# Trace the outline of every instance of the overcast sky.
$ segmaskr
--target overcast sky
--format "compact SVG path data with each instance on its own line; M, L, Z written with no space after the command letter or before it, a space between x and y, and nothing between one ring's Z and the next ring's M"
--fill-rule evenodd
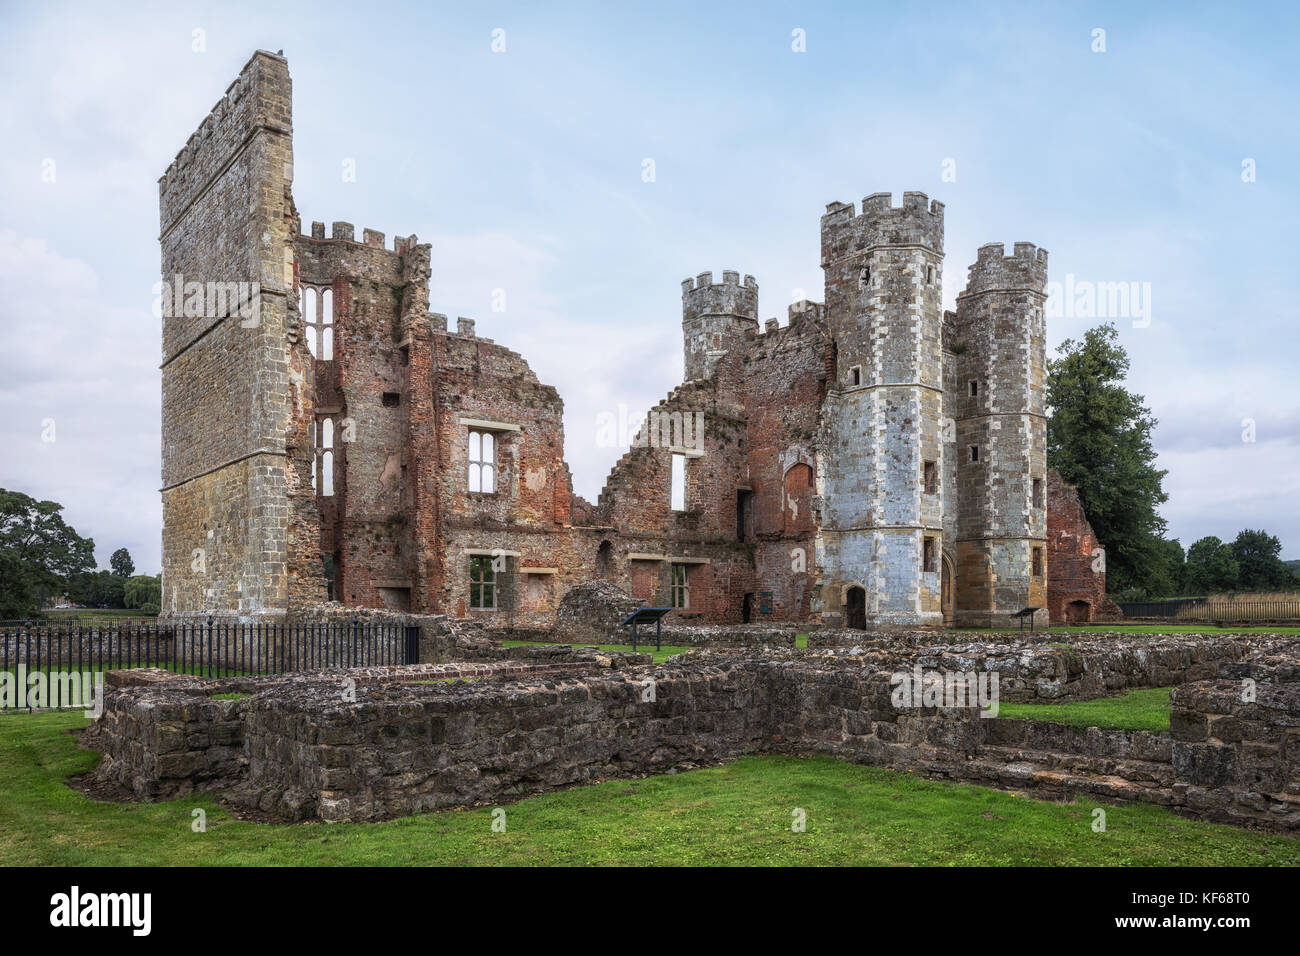
M1049 250L1051 280L1079 284L1133 282L1150 289L1149 308L1115 318L1133 363L1130 381L1161 421L1154 435L1170 498L1162 512L1181 543L1259 526L1282 538L1284 557L1300 557L1300 319L1294 285L1298 207L1294 4L1135 10L1127 3L1063 12L1048 4L717 5L689 4L583 5L357 4L179 3L156 5L7 4L0 13L0 189L0 486L64 504L70 524L95 540L101 567L115 548L128 547L140 572L157 572L160 552L159 322L150 311L159 269L157 179L256 48L285 51L294 84L295 198L304 222L340 220L433 243L432 310L476 318L478 333L521 352L566 401L566 450L578 492L593 501L620 451L597 443L600 413L642 413L681 381L680 280L704 270L734 269L759 279L761 315L782 318L794 298L822 299L818 227L826 202L915 189L947 203L945 297L951 309L980 243L1032 241ZM1069 314L1049 319L1049 349L1100 320ZM506 311L492 311L493 289L506 290ZM504 52L493 52L494 30L504 30Z

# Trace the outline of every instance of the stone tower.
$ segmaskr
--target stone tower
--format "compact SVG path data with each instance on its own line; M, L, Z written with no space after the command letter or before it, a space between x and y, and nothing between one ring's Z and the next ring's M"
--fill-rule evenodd
M1047 251L1019 241L1010 257L999 242L979 248L949 334L954 350L955 371L950 400L954 420L957 488L955 623L962 627L1006 624L1008 614L1027 606L1046 607L1046 510L1045 317Z
M294 291L291 184L293 172L290 77L284 57L259 50L251 58L160 180L162 276L162 386L163 612L170 616L199 615L214 611L251 617L283 615L296 589L324 591L316 543L309 534L299 545L291 529L314 526L309 482L298 477L310 467L306 422L310 420L310 384L306 350L294 331L300 324Z
M685 377L687 381L708 378L713 374L721 357L737 347L742 342L746 331L758 332L758 285L753 276L745 275L743 286L736 271L724 271L722 283L714 283L711 271L702 273L693 280L689 278L683 281L683 332L685 355Z
M817 552L822 620L860 627L863 623L936 624L942 622L941 579L945 485L941 482L943 450L942 313L943 205L918 192L905 192L901 208L892 207L890 193L868 195L858 216L851 204L831 203L821 221L822 262L833 371L821 423L818 489L822 506Z

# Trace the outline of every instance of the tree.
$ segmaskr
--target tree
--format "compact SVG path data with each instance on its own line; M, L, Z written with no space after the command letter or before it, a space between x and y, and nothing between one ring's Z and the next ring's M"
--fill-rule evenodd
M20 492L0 489L0 618L24 617L37 612L44 601L57 592L66 589L72 576L94 567L94 541L80 536L61 518L62 506L52 501L38 501Z
M1049 467L1056 469L1064 480L1076 486L1087 517L1106 552L1108 590L1147 589L1154 574L1165 565L1161 552L1165 523L1156 509L1168 498L1161 485L1167 472L1156 468L1150 434L1156 423L1142 397L1122 387L1130 362L1112 323L1088 330L1080 343L1069 339L1061 344L1057 358L1048 362L1047 399L1049 410L1047 449Z
M1269 535L1264 530L1242 530L1230 547L1239 568L1238 588L1249 590L1264 590L1294 585L1296 577L1281 559L1281 543L1277 537Z
M126 548L119 548L110 556L110 567L113 573L122 578L130 578L134 572L134 564Z
M1186 558L1182 547L1178 539L1170 540L1159 539L1156 544L1156 558L1147 592L1150 598L1169 597L1183 594L1186 587Z
M1187 550L1187 586L1189 591L1199 594L1234 590L1238 587L1239 567L1231 547L1214 536L1207 536L1193 543Z
M161 603L161 575L152 576L144 575L137 575L126 580L124 591L124 603L126 608L143 610L150 606L157 608Z

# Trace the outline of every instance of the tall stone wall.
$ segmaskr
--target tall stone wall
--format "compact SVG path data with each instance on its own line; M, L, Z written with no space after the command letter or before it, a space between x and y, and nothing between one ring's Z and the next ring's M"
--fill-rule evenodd
M957 538L954 549L956 569L955 622L958 626L994 626L1005 623L1008 615L1026 606L1047 607L1046 545L1047 529L1045 372L1046 361L1045 304L1047 252L1029 243L1015 243L1013 256L1004 256L1002 243L982 246L958 305L950 338L955 348L954 390L948 396L955 423Z
M201 614L213 609L249 615L279 615L285 613L294 576L286 531L293 521L288 492L298 480L291 457L292 444L303 439L292 427L310 390L301 350L290 340L295 321L291 240L292 200L291 88L286 63L279 55L256 53L159 182L163 282L185 291L168 309L164 299L162 383L163 610L170 615ZM236 309L228 290L243 283L250 293L256 283L256 308Z
M822 263L825 275L827 321L835 358L835 375L823 409L819 490L823 503L817 562L822 574L822 620L827 623L847 622L856 592L865 590L865 620L886 623L941 623L941 561L944 488L927 489L923 479L926 462L942 469L942 316L943 205L919 193L904 193L902 208L892 208L889 193L864 198L862 216L855 216L852 204L832 203L822 220Z

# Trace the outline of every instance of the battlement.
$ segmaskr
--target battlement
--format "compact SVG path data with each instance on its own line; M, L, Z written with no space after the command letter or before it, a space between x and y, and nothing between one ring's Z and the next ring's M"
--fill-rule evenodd
M991 291L1026 290L1043 293L1047 280L1048 251L1028 242L1016 242L1013 246L1013 255L1005 255L1005 244L996 242L982 245L978 250L976 262L969 267L969 278L963 296Z
M362 244L370 247L394 252L398 255L405 255L417 246L418 239L415 234L406 237L394 236L391 250L387 250L385 233L365 227L362 231ZM326 238L324 222L311 222L310 238L316 241L332 242L337 241L356 242L355 229L352 223L338 221L331 223L331 235ZM303 236L309 235L304 231Z
M758 283L752 275L745 275L742 283L739 272L728 270L723 272L723 280L719 283L714 283L712 272L703 272L693 279L687 278L682 284L684 322L700 317L712 315L740 317L758 324Z
M192 201L210 185L229 159L241 148L249 135L257 129L265 129L277 134L291 135L291 87L286 60L281 53L255 52L225 93L199 125L159 180L161 215L164 233ZM292 179L291 169L285 169L285 179Z
M892 193L884 192L871 194L862 200L862 214L857 215L853 203L833 202L828 204L821 221L822 265L879 245L920 245L942 255L943 247L944 203L930 199L922 192L909 191L903 193L902 206L892 206Z

